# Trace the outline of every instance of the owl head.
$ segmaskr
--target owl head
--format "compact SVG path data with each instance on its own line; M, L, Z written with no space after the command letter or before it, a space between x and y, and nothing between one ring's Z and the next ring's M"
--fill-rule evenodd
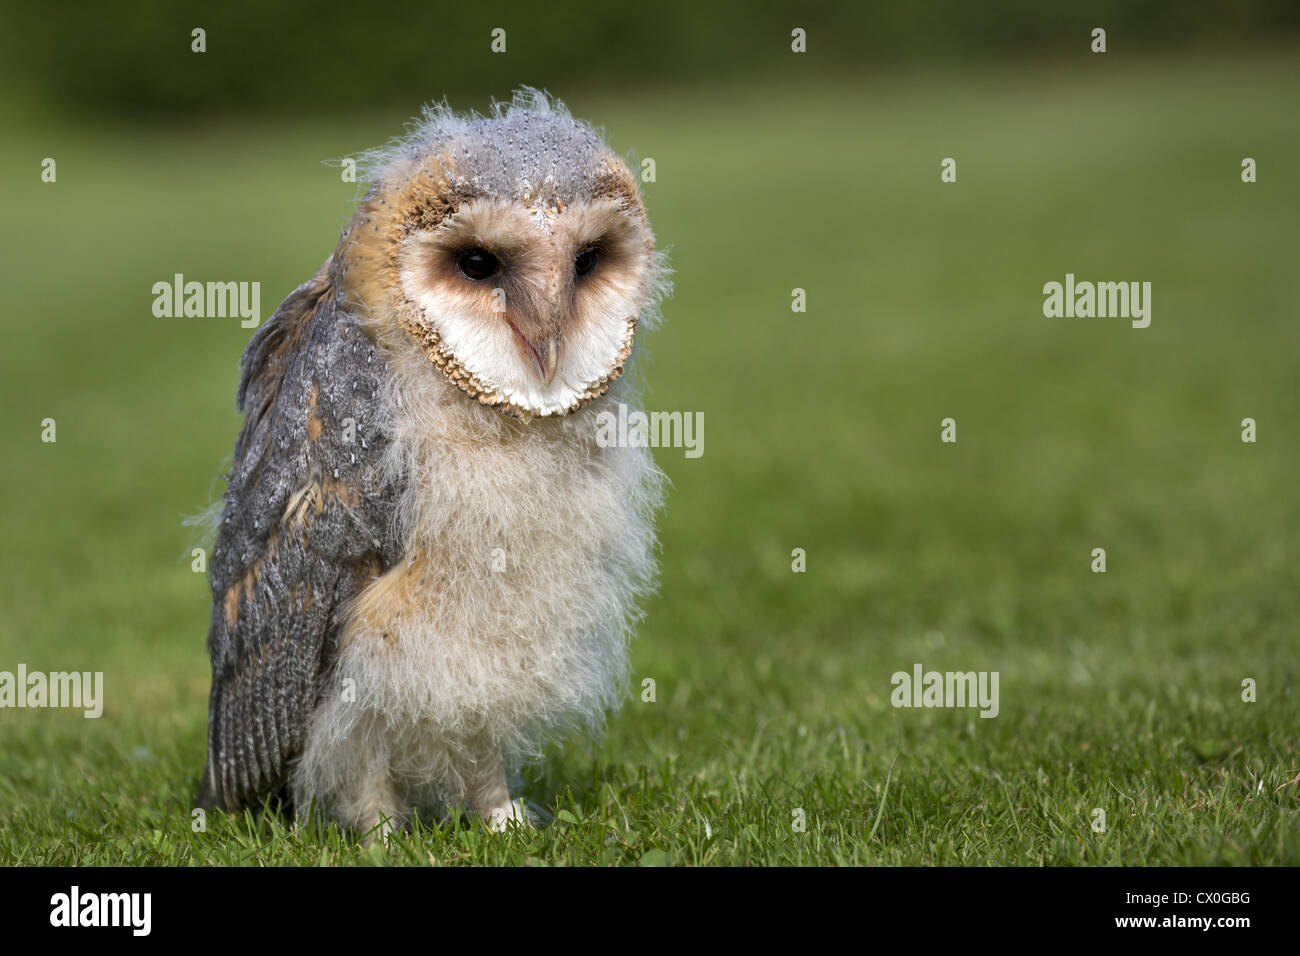
M666 273L655 246L635 177L591 127L572 118L563 106L537 91L526 89L485 117L456 115L445 107L428 108L406 137L366 156L366 177L371 184L335 253L336 282L341 294L389 348L423 353L431 374L442 375L474 400L521 419L569 414L604 393L625 369L638 327L655 320Z

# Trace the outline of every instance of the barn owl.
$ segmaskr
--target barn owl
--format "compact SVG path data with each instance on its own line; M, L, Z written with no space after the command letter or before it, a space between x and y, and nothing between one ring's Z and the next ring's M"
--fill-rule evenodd
M598 444L596 417L636 400L624 376L638 331L656 323L668 278L632 173L595 132L541 92L526 89L485 117L429 107L404 137L365 156L367 191L332 255L253 336L244 354L237 403L243 415L211 563L212 613L208 643L212 667L207 760L197 803L234 811L280 795L300 814L312 808L360 833L390 833L420 807L466 806L497 828L528 820L508 789L507 771L575 731L598 731L627 684L627 642L656 574L654 525L663 479L646 450Z

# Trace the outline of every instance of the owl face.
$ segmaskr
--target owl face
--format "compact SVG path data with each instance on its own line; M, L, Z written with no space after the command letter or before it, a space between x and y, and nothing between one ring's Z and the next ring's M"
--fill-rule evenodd
M653 239L632 173L590 129L538 94L530 94L489 118L460 119L440 110L429 113L410 139L386 150L370 191L345 235L339 252L344 285L391 348L422 350L433 374L442 374L474 399L520 418L568 414L604 392L623 371L642 314L653 309L657 271Z

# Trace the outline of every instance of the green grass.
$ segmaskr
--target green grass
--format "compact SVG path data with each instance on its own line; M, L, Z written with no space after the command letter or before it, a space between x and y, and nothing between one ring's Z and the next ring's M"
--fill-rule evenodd
M705 412L705 456L656 453L674 486L661 523L663 583L634 646L634 676L657 681L657 702L631 697L598 747L573 746L527 778L524 794L555 818L536 831L492 836L476 824L423 826L390 846L362 849L335 831L294 833L278 818L211 816L206 834L192 832L189 802L205 752L207 582L188 567L192 535L179 520L208 504L234 440L236 363L249 333L232 320L154 320L150 285L171 276L262 281L264 315L332 250L355 190L318 161L383 141L400 127L401 113L189 128L104 128L24 115L0 148L6 214L1 489L7 502L0 598L0 668L103 670L108 701L99 721L51 711L0 711L0 863L1298 864L1300 857L1300 674L1296 651L1300 613L1296 290L1300 59L1290 56L1129 63L1108 55L1061 67L827 81L791 87L570 100L575 112L604 124L615 146L657 159L647 205L678 272L664 328L649 338L648 407ZM1041 285L1064 277L1153 282L1153 324L1043 318ZM919 662L935 670L998 670L1001 714L891 708L890 675ZM38 182L41 157L57 158L58 184ZM939 159L958 159L958 183L939 183ZM1259 183L1240 183L1241 157L1258 159ZM939 421L957 419L958 444L939 442ZM1240 442L1241 418L1258 420L1259 443ZM1089 572L1092 548L1107 548L1107 574ZM42 418L58 420L57 444L39 442ZM808 290L808 313L790 313L793 287ZM807 549L807 573L791 573L791 549ZM1258 702L1240 700L1244 677L1258 680ZM1106 811L1107 832L1091 831L1092 809Z

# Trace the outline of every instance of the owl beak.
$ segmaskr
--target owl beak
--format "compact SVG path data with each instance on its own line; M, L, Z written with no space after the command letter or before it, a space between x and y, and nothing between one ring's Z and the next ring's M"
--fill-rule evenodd
M522 354L533 362L538 373L545 385L550 385L554 379L558 366L560 350L558 333L554 333L537 342L523 334L515 323L507 316L507 320Z
M559 355L559 339L553 336L547 339L539 351L542 376L545 384L550 385L554 379L558 365Z

